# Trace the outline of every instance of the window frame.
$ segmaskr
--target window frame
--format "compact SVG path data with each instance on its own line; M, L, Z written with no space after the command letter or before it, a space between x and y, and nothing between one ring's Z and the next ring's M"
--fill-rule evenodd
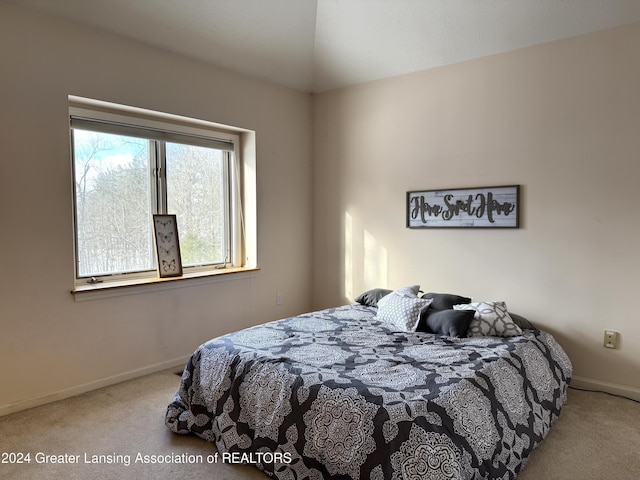
M255 239L247 245L246 218L244 201L248 194L249 200L255 200L255 176L249 179L248 192L244 170L247 166L255 168L255 160L248 162L241 157L241 147L245 144L255 153L255 137L253 132L226 126L206 121L79 97L69 96L69 133L71 168L73 182L72 203L73 225L74 294L108 288L163 283L168 279L160 279L156 269L136 272L110 274L97 277L80 277L77 248L77 207L75 181L75 167L72 122L73 118L96 122L102 122L134 128L140 128L177 135L184 138L189 137L205 139L205 143L224 142L227 146L232 145L231 152L227 154L227 188L225 213L228 217L228 248L230 255L224 264L212 264L184 267L184 275L172 280L199 278L227 273L237 273L248 270L257 270L255 258ZM166 202L166 192L157 191L167 186L158 176L151 171L159 165L150 165L150 179L151 185L150 202ZM255 206L249 205L250 231L255 232ZM151 210L161 209L163 205L154 205ZM249 144L243 136L248 133L250 138ZM249 257L254 252L254 259Z

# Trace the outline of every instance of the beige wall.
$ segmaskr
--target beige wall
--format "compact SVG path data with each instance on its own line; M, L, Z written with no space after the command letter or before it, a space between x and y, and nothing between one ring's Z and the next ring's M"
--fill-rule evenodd
M640 323L635 320L634 296L639 280L637 213L640 139L640 69L635 55L640 48L640 24L315 96L313 103L308 95L253 80L132 42L0 3L0 213L0 382L0 415L182 361L200 342L221 333L310 309L344 303L366 288L420 283L424 289L462 293L478 299L499 299L556 335L567 350L583 383L640 397ZM77 303L69 293L73 283L71 182L66 103L69 93L233 125L257 131L259 273L251 278ZM518 230L408 230L403 226L406 190L521 183L522 187L522 228ZM605 327L622 332L621 348L612 352L600 346ZM284 292L285 305L275 306L275 292Z
M640 397L640 322L634 302L640 285L640 226L638 210L640 203L640 23L553 43L321 94L314 96L314 308L346 302L365 289L377 286L395 288L419 282L424 290L465 294L477 300L505 300L509 308L556 335L572 358L579 383ZM521 184L522 228L515 230L410 230L405 228L405 193L410 190L501 185ZM610 350L602 347L604 328L621 332L620 350Z
M0 213L0 414L182 361L204 340L229 331L307 310L311 302L311 96L239 76L209 66L110 35L100 33L0 3ZM257 131L258 265L262 268L255 276L238 280L76 303L69 292L73 286L72 180L70 168L67 95L71 94L213 121ZM276 292L284 293L284 305L275 306Z

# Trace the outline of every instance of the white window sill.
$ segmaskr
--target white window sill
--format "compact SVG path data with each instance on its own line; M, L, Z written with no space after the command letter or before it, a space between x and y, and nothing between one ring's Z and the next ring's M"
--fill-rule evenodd
M136 294L192 286L251 277L261 270L257 267L238 267L203 272L186 273L179 277L155 278L148 278L105 283L81 285L71 291L76 302L119 296Z

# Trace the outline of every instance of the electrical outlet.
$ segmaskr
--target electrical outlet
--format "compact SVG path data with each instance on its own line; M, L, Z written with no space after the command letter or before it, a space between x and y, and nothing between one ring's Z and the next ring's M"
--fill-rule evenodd
M607 330L605 330L604 335L604 347L613 349L617 349L619 344L619 333L615 331Z
M276 296L276 305L282 305L284 302L283 294L281 293L277 293Z

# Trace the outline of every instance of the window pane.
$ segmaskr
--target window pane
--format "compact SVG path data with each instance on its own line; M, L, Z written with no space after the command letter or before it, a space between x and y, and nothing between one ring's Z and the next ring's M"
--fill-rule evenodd
M224 263L227 255L226 224L226 214L225 161L227 153L216 149L173 143L166 143L167 194L167 213L176 214L183 266L189 266Z
M150 270L155 268L152 238L150 194L151 185L149 173L149 142L144 139L73 129L76 205L78 276L82 277Z

